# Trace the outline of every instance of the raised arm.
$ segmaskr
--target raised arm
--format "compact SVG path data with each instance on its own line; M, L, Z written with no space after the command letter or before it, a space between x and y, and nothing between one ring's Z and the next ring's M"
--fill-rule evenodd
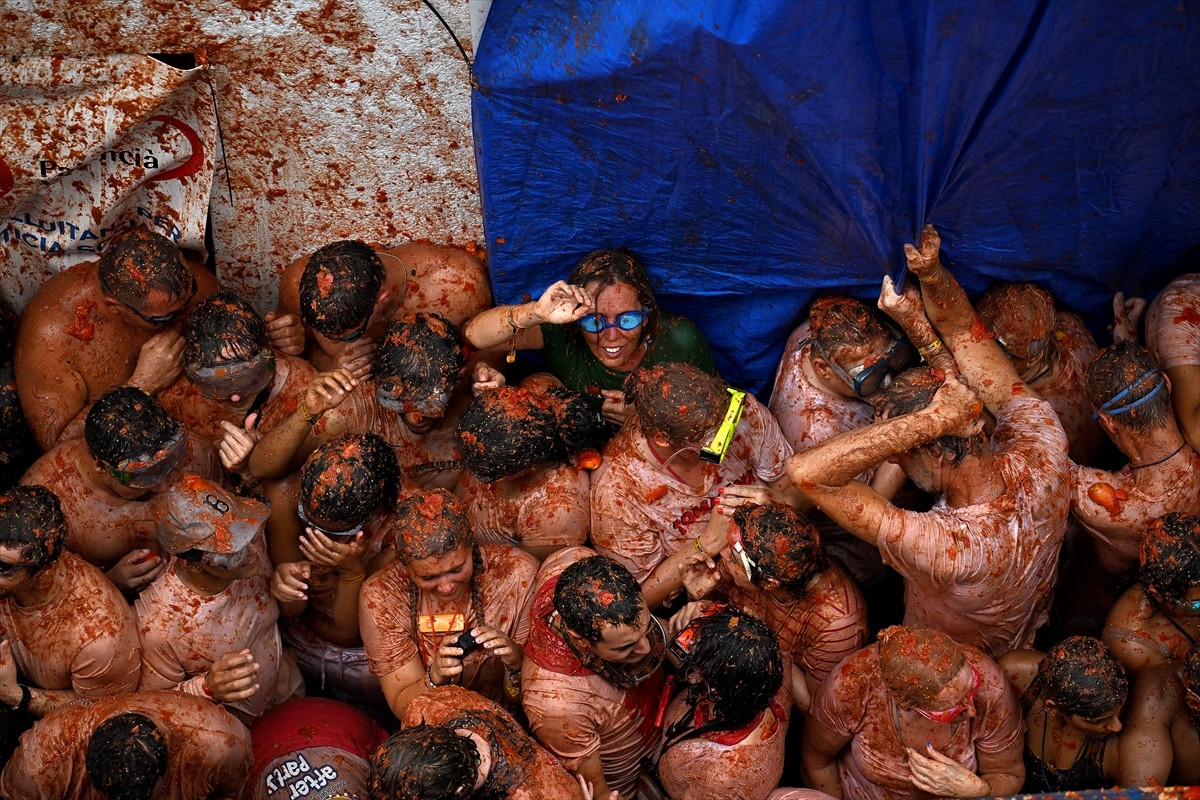
M1017 393L1036 396L1023 382L1005 353L994 340L994 336L982 323L962 288L940 261L940 237L932 225L926 225L919 250L908 242L904 246L909 271L920 279L922 296L928 318L946 346L951 350L961 373L990 411L995 413Z
M581 287L558 281L546 289L538 300L517 305L498 306L482 312L467 322L463 329L464 338L473 346L481 350L500 348L514 342L516 349L541 349L543 342L539 326L544 323L569 324L595 312L595 299Z
M879 308L898 324L929 366L943 370L949 375L957 375L958 371L954 356L946 349L926 316L920 292L915 285L909 284L902 294L897 293L891 276L884 276L877 304Z
M945 434L967 435L983 409L973 391L955 378L942 384L928 406L915 412L883 421L836 436L815 447L792 456L787 462L787 470L792 483L811 496L813 486L837 487L847 485L859 474L891 457L932 441Z

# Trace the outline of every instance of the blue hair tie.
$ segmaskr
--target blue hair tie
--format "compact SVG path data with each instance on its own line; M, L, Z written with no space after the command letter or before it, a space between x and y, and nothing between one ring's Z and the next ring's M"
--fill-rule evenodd
M1160 374L1159 380L1151 391L1137 400L1122 406L1115 405L1120 402L1145 380L1152 375L1159 374L1157 370L1149 370L1138 378L1127 387L1118 393L1103 404L1093 414L1093 419L1098 419L1098 415L1102 412L1110 416L1114 416L1131 410L1145 403L1155 396L1165 386L1165 378Z

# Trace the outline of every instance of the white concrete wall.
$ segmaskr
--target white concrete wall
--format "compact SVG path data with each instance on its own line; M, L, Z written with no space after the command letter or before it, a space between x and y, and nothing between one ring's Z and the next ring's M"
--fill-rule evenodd
M277 273L290 261L331 240L350 237L387 245L420 239L472 248L483 241L470 121L470 75L458 49L435 15L419 0L215 0L122 2L118 0L0 0L0 55L99 55L113 53L206 52L218 94L229 175L218 160L212 203L216 262L222 282L246 293L264 308L275 305ZM472 11L467 0L431 0L472 56ZM485 2L474 13L487 12Z

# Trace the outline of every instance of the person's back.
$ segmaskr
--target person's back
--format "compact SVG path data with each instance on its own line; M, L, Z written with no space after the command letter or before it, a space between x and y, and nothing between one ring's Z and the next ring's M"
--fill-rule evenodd
M27 733L0 775L0 796L7 798L53 798L57 800L103 800L107 798L136 798L140 800L235 800L239 798L251 764L250 732L232 716L209 700L171 692L139 692L66 707L44 718ZM95 735L103 730L103 742Z
M1200 784L1200 646L1193 644L1183 661L1160 664L1145 671L1135 680L1124 732L1122 736L1120 782L1126 786L1194 786Z

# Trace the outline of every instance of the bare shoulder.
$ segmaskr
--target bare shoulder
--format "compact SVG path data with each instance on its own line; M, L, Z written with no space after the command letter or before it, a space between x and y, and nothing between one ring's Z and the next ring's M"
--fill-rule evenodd
M380 249L381 254L392 257L382 259L388 274L387 285L399 284L399 273L404 273L407 289L400 309L407 313L422 311L439 313L459 325L492 305L490 280L485 263L474 253L462 248L425 242L411 242L385 250Z
M97 262L87 262L72 267L48 278L30 300L20 316L18 337L27 330L43 334L51 327L60 327L59 322L74 314L77 306L88 301L95 303L99 301L92 290Z

